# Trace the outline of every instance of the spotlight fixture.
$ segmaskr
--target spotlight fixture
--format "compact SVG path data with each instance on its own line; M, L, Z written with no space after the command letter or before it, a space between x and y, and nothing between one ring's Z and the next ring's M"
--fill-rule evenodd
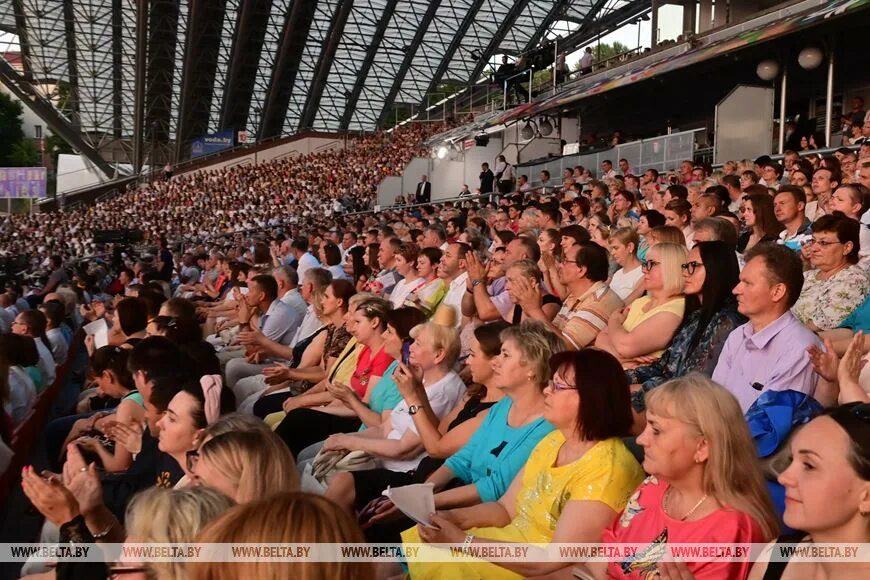
M772 81L779 75L779 65L776 61L768 59L760 62L757 67L756 72L758 77L764 81Z
M812 70L818 68L822 63L824 56L822 51L818 48L813 46L802 49L798 56L798 62L801 67L806 70Z
M448 152L448 148L444 145L442 145L436 150L436 155L438 159L443 159L447 156Z
M549 118L545 117L538 123L538 129L541 136L546 137L552 134L554 128Z
M521 129L520 134L523 140L531 140L535 135L535 131L530 121L526 121L525 126Z

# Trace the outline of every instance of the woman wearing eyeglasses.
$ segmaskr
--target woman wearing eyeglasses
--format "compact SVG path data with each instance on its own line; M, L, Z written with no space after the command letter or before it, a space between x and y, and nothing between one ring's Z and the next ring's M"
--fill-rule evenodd
M870 291L870 281L863 269L856 265L859 259L859 222L839 214L821 216L812 226L812 239L807 242L810 264L814 269L804 272L804 284L799 298L792 309L796 317L814 332L836 328L850 314L859 307Z
M777 543L832 543L866 545L870 540L870 404L852 403L828 410L798 431L791 441L792 462L780 475L778 480L786 489L784 520L788 526L804 532L778 538ZM870 566L865 562L787 562L765 561L770 552L766 552L754 566L749 576L752 580L823 578L849 579L866 578L870 572Z
M601 350L587 348L553 355L548 364L553 377L545 391L544 416L556 429L539 442L507 490L498 500L430 515L431 528L420 525L402 534L404 543L454 543L469 546L479 543L530 544L598 542L603 532L624 508L633 490L643 479L642 469L621 440L632 423L628 407L628 385L615 358ZM448 564L410 562L411 578L517 578L550 574L566 567L566 563L549 561L530 547L529 559L505 562L452 562Z
M616 311L611 315L607 326L596 338L595 346L609 352L618 358L625 368L632 368L642 362L647 363L660 358L683 319L685 307L683 292L684 281L681 266L686 262L687 252L685 246L669 243L661 243L650 248L646 260L642 263L646 295L634 301L627 310Z

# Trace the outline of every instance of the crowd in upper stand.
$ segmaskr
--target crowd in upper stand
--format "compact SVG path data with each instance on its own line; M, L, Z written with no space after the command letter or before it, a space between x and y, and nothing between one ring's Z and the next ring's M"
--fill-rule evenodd
M346 193L363 199L372 194L372 182L414 154L423 130L413 127L387 144L372 136L348 152L320 154L255 167L182 176L71 216L17 219L52 236L38 252L76 254L71 237L120 225L129 209L158 248L114 268L91 261L68 273L61 256L51 256L49 286L33 293L14 284L0 299L0 384L7 440L81 340L89 358L86 383L64 385L77 399L76 409L43 428L49 473L25 467L22 489L45 518L44 541L281 542L523 543L576 542L629 543L647 546L635 557L604 564L548 561L535 553L517 561L397 562L389 568L362 563L172 563L143 565L136 574L161 579L328 577L463 577L793 578L866 577L866 563L660 562L664 543L869 542L870 536L870 372L863 369L870 316L870 144L821 157L788 152L782 163L765 158L727 163L717 170L687 160L672 172L635 171L627 161L567 169L557 185L543 172L536 187L525 187L521 174L506 195L347 216L325 203ZM387 488L432 482L436 508L428 526L416 525L382 494ZM53 570L29 562L24 572L80 578L105 577L105 568L61 561ZM173 241L259 226L234 238L191 243L174 253ZM80 327L106 322L105 347L91 334ZM280 227L269 221L299 218Z

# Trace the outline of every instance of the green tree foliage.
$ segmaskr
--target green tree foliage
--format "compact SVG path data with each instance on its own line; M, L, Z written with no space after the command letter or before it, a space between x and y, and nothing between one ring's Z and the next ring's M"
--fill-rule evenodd
M18 102L14 101L11 97L4 93L0 93L0 166L11 166L10 158L16 145L20 143L24 138L23 125L23 112L22 105Z
M8 159L8 166L13 167L31 167L40 165L40 154L39 150L32 140L25 138L17 143L13 144Z

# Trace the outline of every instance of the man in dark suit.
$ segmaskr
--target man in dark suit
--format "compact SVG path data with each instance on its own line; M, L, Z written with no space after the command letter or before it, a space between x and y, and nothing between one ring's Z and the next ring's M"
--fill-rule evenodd
M431 183L429 183L426 175L422 175L421 180L418 184L416 189L415 200L417 204L424 203L429 203L431 199Z
M494 190L494 185L495 177L492 171L489 167L488 163L484 162L481 167L480 180L480 193L492 193Z

